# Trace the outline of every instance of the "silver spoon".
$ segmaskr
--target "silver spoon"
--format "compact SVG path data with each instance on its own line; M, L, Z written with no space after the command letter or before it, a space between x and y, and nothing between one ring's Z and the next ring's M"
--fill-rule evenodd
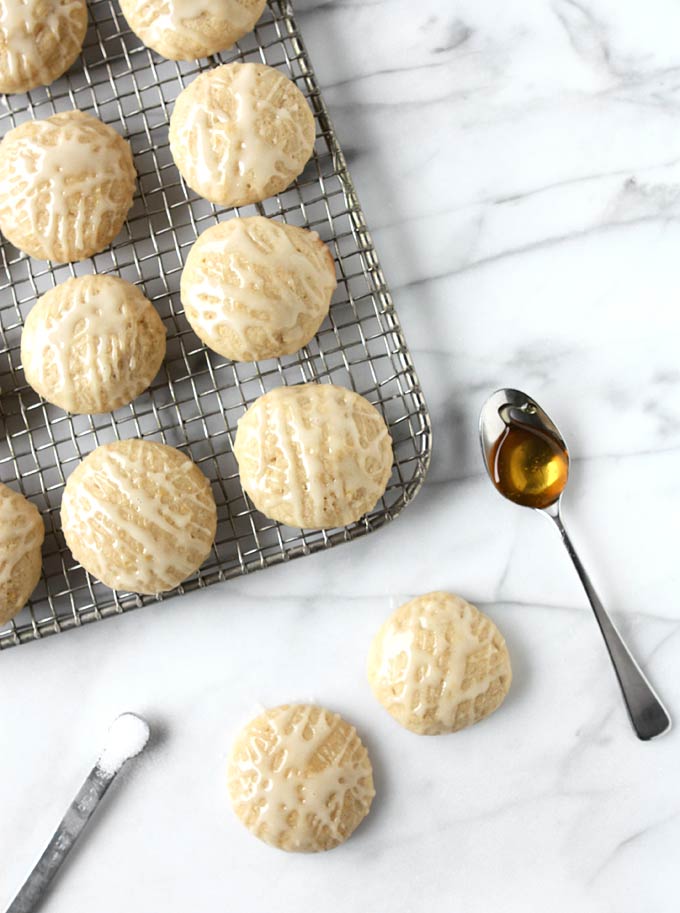
M124 713L115 719L108 732L105 746L94 767L86 779L40 858L25 883L5 913L29 913L35 909L46 892L51 882L116 776L127 760L139 754L148 742L150 730L146 721L132 713Z
M497 390L485 403L480 414L480 436L485 465L492 481L499 492L520 505L538 509L555 523L586 592L607 648L633 728L640 740L648 740L667 732L671 727L670 716L629 650L602 604L568 535L561 516L561 496L567 481L568 453L564 440L556 426L536 401L523 392L510 388ZM518 425L528 433L535 432L550 439L565 456L563 480L557 483L559 490L553 490L554 500L538 507L535 500L515 490L510 497L499 482L496 456L499 441L512 425L516 430Z

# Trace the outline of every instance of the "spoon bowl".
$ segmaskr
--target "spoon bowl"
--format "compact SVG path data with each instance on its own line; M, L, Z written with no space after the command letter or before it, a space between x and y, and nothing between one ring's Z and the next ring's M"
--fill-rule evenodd
M552 437L564 451L568 453L568 448L557 426L535 400L523 392L513 388L501 388L493 393L485 402L480 413L479 428L481 446L487 471L492 475L492 466L490 462L496 444L511 422L521 423L538 431L542 431Z
M496 489L505 497L522 506L535 509L556 510L555 503L560 498L568 480L569 458L566 442L555 424L535 400L518 390L507 388L495 392L485 404L480 417L480 440L487 470Z

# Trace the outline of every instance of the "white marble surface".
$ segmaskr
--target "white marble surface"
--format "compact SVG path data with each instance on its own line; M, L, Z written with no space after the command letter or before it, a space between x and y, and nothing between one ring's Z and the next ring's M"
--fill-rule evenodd
M484 0L348 0L341 2L298 1L300 19L377 243L431 408L436 436L433 470L419 498L393 526L350 546L2 654L0 661L0 907L11 897L95 756L109 720L121 710L137 710L156 724L157 742L117 786L44 907L50 911L245 911L259 913L461 910L476 913L548 910L552 913L672 913L680 834L679 731L653 744L637 743L628 724L596 627L557 538L541 518L500 500L482 474L474 423L484 395L503 383L525 387L552 411L570 441L575 463L565 509L585 558L625 635L676 715L680 714L678 559L680 408L680 4L675 0ZM321 857L294 857L271 850L248 835L230 812L223 766L233 731L261 705L310 698L336 708L357 724L374 758L378 794L370 818L347 845ZM486 609L508 635L516 679L505 708L477 728L448 738L419 738L401 730L374 702L363 674L368 641L393 604L433 587L457 591Z

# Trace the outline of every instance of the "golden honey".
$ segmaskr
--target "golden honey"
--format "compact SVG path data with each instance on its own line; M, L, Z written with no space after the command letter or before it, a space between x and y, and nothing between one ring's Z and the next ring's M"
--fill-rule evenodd
M569 459L567 451L550 435L523 424L510 423L493 447L490 456L491 475L496 488L506 497L524 506L536 508L544 508L555 502L564 489L568 477Z

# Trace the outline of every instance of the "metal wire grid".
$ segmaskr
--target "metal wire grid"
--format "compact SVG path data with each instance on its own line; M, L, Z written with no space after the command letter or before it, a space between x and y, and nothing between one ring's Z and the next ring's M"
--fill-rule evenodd
M80 460L98 445L118 438L147 437L178 447L193 458L212 481L218 509L218 529L213 551L199 572L174 592L183 592L354 539L392 520L420 489L429 461L432 434L423 395L355 192L290 6L286 0L271 0L255 30L229 52L205 62L186 64L163 60L139 43L112 0L90 2L90 24L80 63L50 87L0 99L0 135L21 122L76 108L94 113L129 138L139 178L135 202L123 231L111 248L83 263L56 267L24 256L4 241L1 248L0 319L0 480L25 493L40 509L46 525L42 578L27 609L0 631L0 649L144 605L154 598L110 590L85 574L67 549L60 529L59 508L65 480ZM362 393L384 413L394 439L395 465L387 491L375 509L360 521L340 530L306 531L280 526L255 511L240 487L232 446L238 418L256 397L275 386L312 380L341 384ZM339 283L329 316L314 341L294 356L253 364L234 364L205 349L185 321L178 294L180 273L189 248L200 232L222 218L259 213L316 230L334 251ZM316 115L317 135L314 156L294 186L257 206L228 210L216 208L187 190L170 157L167 134L170 106L179 91L203 69L230 60L257 61L279 68L302 89ZM167 355L162 371L149 391L128 406L103 416L70 416L42 401L26 384L20 364L20 336L24 318L38 295L71 275L112 272L140 285L162 314L168 333Z

